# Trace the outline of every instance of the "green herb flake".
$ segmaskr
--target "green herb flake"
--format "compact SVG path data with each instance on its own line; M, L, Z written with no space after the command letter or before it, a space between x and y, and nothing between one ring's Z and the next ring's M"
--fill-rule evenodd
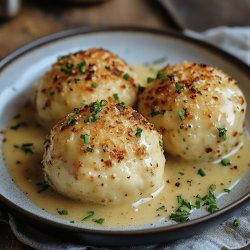
M80 138L83 139L85 144L89 144L91 139L90 135L86 134L82 134L81 133Z
M90 112L93 114L90 116L85 118L84 121L86 123L90 123L94 122L100 118L100 114L98 114L102 111L103 107L107 105L107 101L106 100L102 100L99 102L95 102L91 103L90 108Z
M202 92L201 91L197 91L198 94L201 95L202 95Z
M105 220L104 218L100 218L98 219L92 219L92 221L98 224L103 224Z
M165 75L162 71L158 71L156 77L157 79L164 80L165 79Z
M235 227L239 227L240 225L240 220L239 219L235 219L233 222L233 226Z
M156 209L156 211L160 211L165 209L165 205L164 205L160 206L160 207Z
M98 87L98 83L96 82L92 82L91 85L92 88L97 88Z
M17 130L21 127L26 127L27 125L27 123L25 122L20 122L15 125L12 125L10 128L10 129L15 130Z
M138 138L141 138L142 133L143 129L139 128L138 126L135 134Z
M105 69L109 71L111 70L111 67L109 66L105 66Z
M154 81L155 79L151 77L149 77L148 76L147 81L148 84Z
M151 63L154 64L160 64L166 61L168 59L166 57L163 57L156 59Z
M138 90L139 93L143 93L145 89L145 87L141 85L139 85Z
M219 210L218 205L217 207L217 202L216 197L214 193L214 192L216 188L216 186L217 185L214 184L210 185L210 186L208 190L209 191L208 195L204 196L202 199L204 203L203 202L203 206L207 206L207 211L210 211L208 212L213 213Z
M152 111L151 113L151 117L154 117L160 114L162 112L158 111Z
M181 83L177 82L175 83L176 91L177 93L181 93L181 92L184 88L184 87Z
M223 159L222 159L220 163L224 166L228 166L231 165L231 161L229 159L225 158Z
M126 107L124 102L119 102L117 105L123 108L127 108Z
M93 148L89 147L87 147L86 150L86 152L90 152L89 153L93 152Z
M126 72L123 76L123 80L124 78L127 82L130 78L130 75L127 73Z
M192 207L191 203L182 198L182 197L180 194L178 197L177 195L177 200L180 205L178 209L174 212L171 213L169 217L170 219L175 221L178 222L185 222L189 220L189 217Z
M228 193L232 190L226 188L224 188L224 192Z
M185 120L186 116L187 116L188 112L186 108L182 109L184 110L178 112L178 115L181 121Z
M85 74L86 69L85 68L86 62L85 61L81 61L78 65L79 67L79 71L83 74Z
M184 174L184 172L178 172L178 175L179 173L182 177Z
M200 168L197 173L202 177L206 176L206 174L204 170Z
M63 66L60 68L61 72L68 73L70 73L72 70L74 65L73 64L69 64L64 66Z
M70 221L71 224L75 223L75 221Z
M227 138L227 129L223 127L224 128L217 128L219 133L219 137L224 139L225 141Z
M67 125L70 126L74 125L76 121L76 116L74 115L70 117L69 117L66 122Z
M33 148L33 144L31 143L23 143L25 144L21 144L20 146L15 144L14 147L15 148L17 148L21 150L26 154L31 153L29 154L33 154L34 153Z
M88 211L86 215L82 220L83 221L85 221L89 219L94 216L95 212L93 211Z
M161 140L159 140L159 143L160 147L164 148L163 147L163 141Z
M119 101L119 97L118 93L114 93L116 94L113 94L113 96L115 100L115 101Z
M58 212L57 210L58 214L64 216L69 214L67 210L58 210Z

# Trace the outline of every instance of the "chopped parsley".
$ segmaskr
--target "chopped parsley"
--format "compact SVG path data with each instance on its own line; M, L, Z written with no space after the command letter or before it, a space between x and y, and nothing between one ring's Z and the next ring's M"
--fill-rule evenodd
M89 153L93 152L93 148L89 147L87 147L86 150L86 152L90 152Z
M217 128L219 132L219 137L224 139L225 141L227 138L227 129L223 127L224 128Z
M154 117L160 114L162 112L158 111L152 111L151 113L151 117Z
M79 66L79 70L83 75L85 73L86 69L85 68L86 62L85 61L81 61L78 65Z
M157 79L164 80L165 79L165 75L162 71L158 71L156 77Z
M235 219L233 222L233 224L235 227L239 227L240 225L240 220L239 219Z
M74 125L76 121L76 116L74 115L70 117L69 117L66 122L67 125L70 126Z
M118 93L114 93L116 94L113 94L113 96L115 100L115 101L119 101L119 97Z
M160 207L156 209L156 211L160 211L165 209L165 206L163 205L161 206Z
M138 138L141 138L142 133L143 129L139 128L138 126L135 134Z
M94 216L95 212L93 211L88 211L86 215L82 220L83 221L85 221Z
M210 211L208 212L213 213L219 210L214 192L216 188L216 186L217 185L214 184L210 185L210 186L208 190L209 191L208 195L204 196L202 199L204 203L205 204L202 204L207 206L207 211Z
M92 88L97 88L98 87L98 83L96 82L92 82L91 85Z
M126 107L124 102L119 102L117 105L123 108L127 108Z
M145 87L141 85L139 85L138 90L139 93L143 93L145 89Z
M103 107L107 105L107 101L106 100L102 100L99 102L93 102L90 106L90 111L92 114L92 115L84 119L85 124L86 123L89 123L94 122L100 118L100 114L98 114L102 111Z
M186 117L188 113L187 108L182 109L184 110L178 112L178 115L181 121L185 120Z
M225 158L221 160L221 164L224 166L228 166L231 165L231 161L229 159Z
M98 224L103 224L105 220L104 218L100 218L98 219L92 219L92 221Z
M147 81L148 84L154 81L155 79L151 77L149 77L148 76Z
M182 198L181 194L180 196L179 194L177 197L177 200L180 205L176 211L171 213L169 218L177 222L184 222L189 220L189 217L192 207L191 203Z
M201 176L203 177L207 175L206 174L204 170L200 168L197 173Z
M111 70L111 67L109 66L105 66L105 69L109 71Z
M34 153L33 148L33 144L31 143L23 143L25 144L21 144L20 146L15 144L14 147L19 149L23 151L23 152L27 154L28 153L32 154Z
M15 125L12 125L10 128L10 129L15 130L19 129L21 127L26 127L27 125L28 124L24 122L20 122Z
M69 214L67 210L58 210L58 214L61 215L68 215Z
M184 172L178 172L179 174L183 176L184 174Z
M232 190L226 188L224 188L224 192L228 193Z
M184 88L184 87L181 83L177 82L175 83L176 91L177 93L181 93L181 92Z
M60 70L62 71L60 72L69 73L71 72L74 65L72 64L67 64L69 65L62 66Z
M81 133L80 138L83 139L85 144L89 144L91 139L90 135L86 134L82 134Z
M126 72L123 76L123 80L124 78L127 82L130 78L130 75L127 73Z
M163 146L163 141L161 140L159 140L159 144L162 148Z

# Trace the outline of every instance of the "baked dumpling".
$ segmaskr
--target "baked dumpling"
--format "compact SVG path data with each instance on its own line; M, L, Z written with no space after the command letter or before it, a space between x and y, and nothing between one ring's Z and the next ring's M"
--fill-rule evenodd
M144 92L140 97L138 106L139 112L152 122L163 135L164 146L164 150L168 153L186 160L213 160L219 158L230 151L239 144L243 131L246 109L246 102L242 92L238 86L236 81L219 69L210 66L188 62L183 62L175 65L170 65L159 71L155 80Z
M60 193L74 199L100 204L115 204L133 202L149 195L160 188L163 182L165 159L162 146L162 137L148 121L136 111L129 107L125 107L123 103L115 103L110 98L108 102L104 100L87 105L82 109L68 115L58 122L51 130L43 159L44 172L49 183Z
M43 77L39 80L37 88L34 95L34 103L37 113L38 121L45 127L49 129L61 118L72 111L75 107L80 107L83 102L87 104L95 101L112 97L124 102L126 105L133 106L136 100L137 86L133 77L133 72L129 65L117 56L109 51L102 49L89 49L85 51L80 51L76 53L61 57Z

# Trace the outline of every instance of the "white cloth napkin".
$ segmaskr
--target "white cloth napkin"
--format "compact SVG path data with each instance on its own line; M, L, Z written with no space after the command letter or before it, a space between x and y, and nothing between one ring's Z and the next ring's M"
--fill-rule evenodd
M242 210L239 216L237 217L240 221L240 227L234 227L233 225L234 217L219 225L211 228L200 234L186 239L179 240L162 245L141 246L125 248L115 248L122 250L128 249L135 250L143 249L150 250L158 249L163 250L202 250L239 249L245 247L250 244L250 205L246 209ZM235 28L219 27L202 33L198 33L191 31L184 31L185 34L199 39L208 41L233 54L250 65L250 27L244 28ZM22 242L36 249L49 250L62 250L66 249L70 250L105 249L107 248L98 248L72 242L68 242L54 236L49 235L34 228L21 224L10 214L6 216L0 213L0 219L8 223L16 237Z

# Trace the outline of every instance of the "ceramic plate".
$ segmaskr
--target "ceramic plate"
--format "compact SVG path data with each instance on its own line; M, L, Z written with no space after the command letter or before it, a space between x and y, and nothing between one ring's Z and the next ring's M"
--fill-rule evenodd
M20 49L1 61L0 66L0 130L6 128L8 122L17 112L19 107L29 100L30 86L48 70L53 62L61 55L92 47L102 47L108 49L122 57L130 64L142 64L166 56L168 63L175 63L185 60L212 65L220 68L227 72L239 82L249 105L250 105L250 68L245 64L234 57L206 43L189 38L182 35L148 29L136 28L103 28L90 30L82 29L73 30L49 36ZM88 227L81 225L73 225L40 209L30 200L24 194L13 182L6 168L2 153L0 159L0 198L3 203L23 218L33 218L25 221L34 221L37 226L46 226L54 232L70 235L78 240L97 245L118 245L141 244L160 243L190 235L200 231L213 224L219 223L249 202L250 194L250 185L248 181L250 174L241 179L230 194L222 197L218 202L220 209L217 213L207 215L203 210L192 214L191 221L179 224L165 223L134 227L113 228ZM247 119L250 120L250 112L248 108Z

